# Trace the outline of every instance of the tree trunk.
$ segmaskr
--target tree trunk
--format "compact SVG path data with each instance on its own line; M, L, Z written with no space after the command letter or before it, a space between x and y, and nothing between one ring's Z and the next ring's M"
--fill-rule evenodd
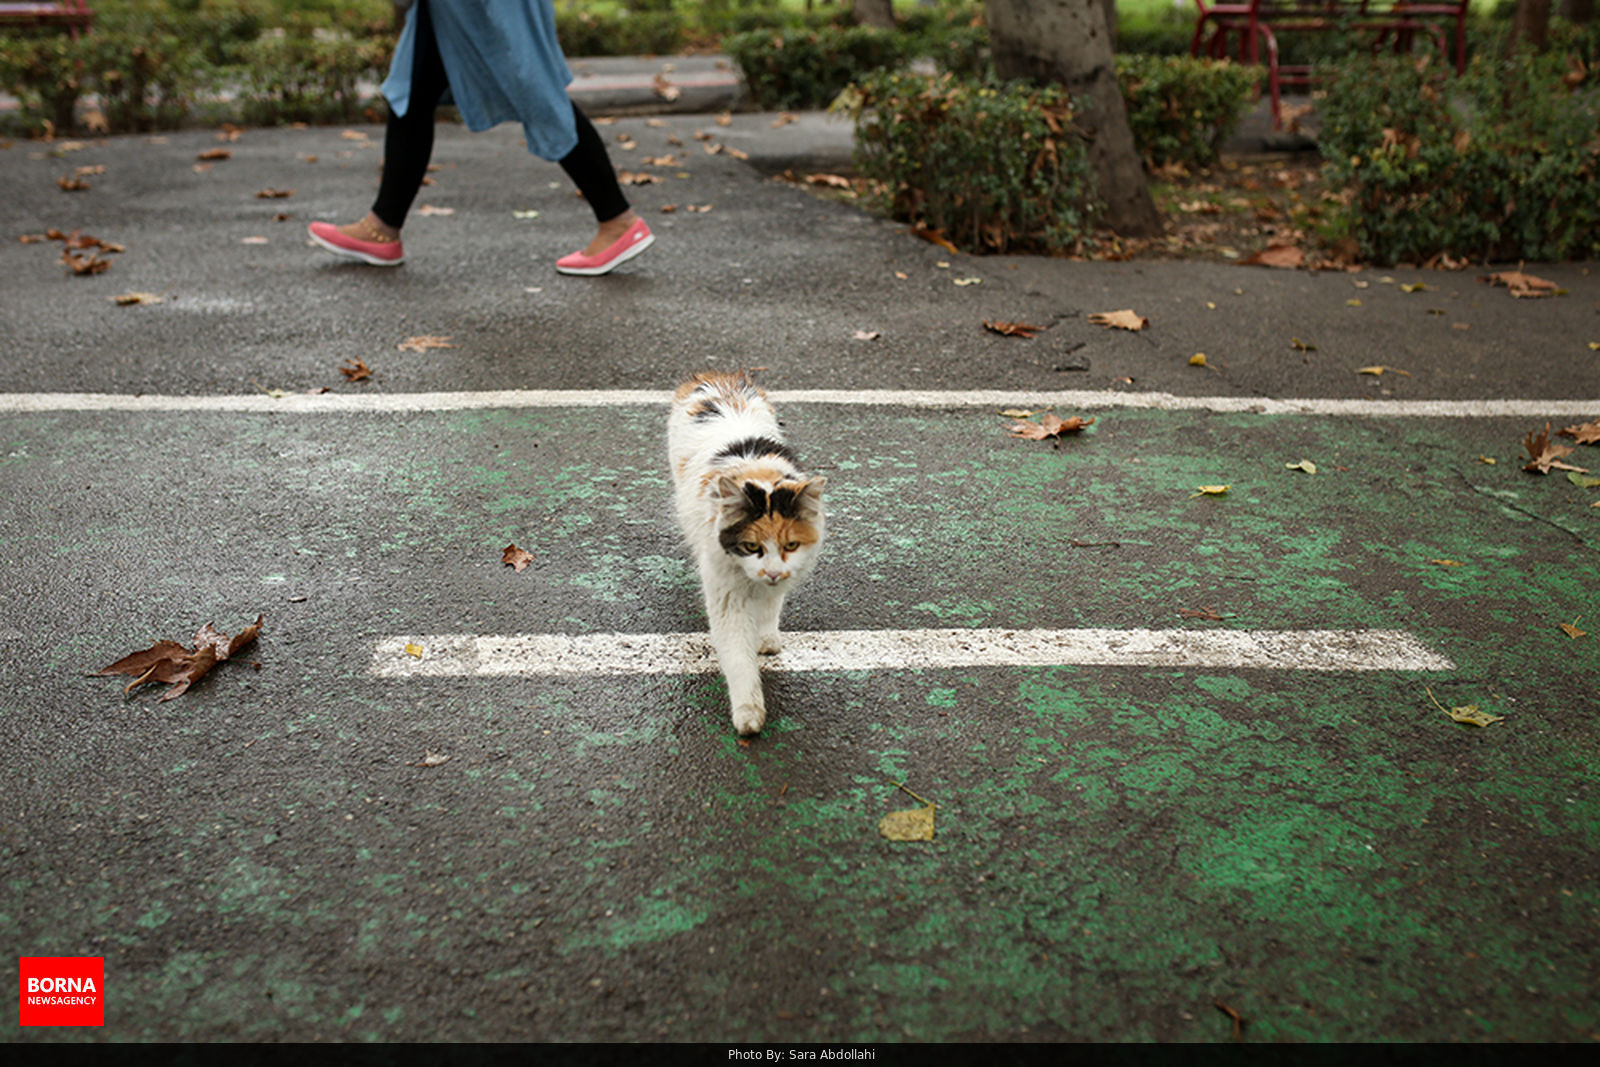
M1562 0L1559 11L1563 18L1575 24L1587 24L1593 21L1594 7L1594 0Z
M1541 52L1547 47L1551 0L1518 0L1513 21L1512 33L1508 47L1513 54L1525 47Z
M994 62L998 75L1007 80L1026 79L1041 83L1059 83L1088 106L1080 120L1089 138L1089 154L1107 226L1124 236L1149 236L1161 231L1161 218L1150 195L1139 156L1128 123L1101 0L988 0L986 10Z
M887 30L894 29L896 24L892 6L892 0L854 0L852 11L854 20L857 24Z

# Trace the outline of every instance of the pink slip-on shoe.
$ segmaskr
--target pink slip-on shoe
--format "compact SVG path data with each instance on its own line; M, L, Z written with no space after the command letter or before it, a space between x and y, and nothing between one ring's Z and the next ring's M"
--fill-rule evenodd
M309 224L308 232L313 241L334 254L357 259L374 266L396 266L404 261L403 245L398 239L379 241L363 240L346 235L331 223L317 221Z
M556 260L556 269L563 274L591 276L606 274L621 264L641 253L653 243L653 235L643 219L637 219L619 239L601 253L589 257L580 252L575 252Z

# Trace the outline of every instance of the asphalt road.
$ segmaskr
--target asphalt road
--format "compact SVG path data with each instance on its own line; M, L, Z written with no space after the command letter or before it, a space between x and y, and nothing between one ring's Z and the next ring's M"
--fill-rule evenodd
M343 265L305 243L306 221L358 215L376 184L378 129L251 131L223 146L209 132L1 149L0 336L0 739L12 770L0 800L0 929L10 956L104 956L105 1028L4 1031L6 1041L175 1040L882 1042L942 1040L1587 1041L1600 1036L1596 633L1600 628L1600 490L1522 471L1524 435L1600 418L1600 295L1591 264L1528 265L1565 295L1517 301L1469 271L1314 274L1222 265L959 257L703 145L786 152L771 116L679 116L606 125L618 165L663 179L630 188L659 245L612 278L566 279L550 263L587 237L586 213L556 168L529 159L512 131L441 129L435 174L395 271ZM526 655L430 670L449 641L510 635L690 635L704 626L693 574L670 523L663 453L666 391L694 369L760 366L802 458L829 478L830 544L784 624L847 662L824 670L774 664L766 734L738 741L715 673L552 673ZM206 621L231 634L260 616L260 640L175 701L90 672L161 638L185 641ZM1027 666L960 660L944 631L1099 632L1099 659ZM122 244L103 274L70 275L55 243L14 240L53 227ZM1096 422L1062 441L1014 440L997 410L1046 405ZM1316 649L1370 634L1403 635L1434 658L1390 661L1397 635L1360 669L1314 666ZM864 665L861 630L916 633L947 665ZM932 841L886 841L881 816L936 804ZM1202 653L1231 634L1271 653L1241 666ZM1113 655L1142 631L1166 635L1171 658ZM1107 330L1088 316L1128 307L1151 321L1143 332ZM985 319L1048 326L1031 341L985 331ZM86 192L62 193L54 178L101 164ZM1501 721L1462 726L1446 710L1470 705ZM535 554L521 573L499 561L509 542ZM1593 445L1567 459L1600 470ZM451 347L398 348L421 335Z

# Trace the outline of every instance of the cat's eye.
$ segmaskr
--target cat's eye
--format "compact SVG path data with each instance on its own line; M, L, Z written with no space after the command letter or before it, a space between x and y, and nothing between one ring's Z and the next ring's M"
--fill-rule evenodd
M800 546L800 542L788 542L783 547L784 553L791 553L797 551Z
M755 542L745 541L739 543L738 547L741 552L746 555L760 555L762 551L761 546Z

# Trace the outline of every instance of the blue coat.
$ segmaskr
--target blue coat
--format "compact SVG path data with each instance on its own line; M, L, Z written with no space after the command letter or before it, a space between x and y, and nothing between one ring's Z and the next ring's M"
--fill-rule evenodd
M430 0L427 7L450 89L446 100L454 103L467 127L476 133L508 120L523 125L529 151L543 158L557 162L576 148L577 136L572 106L565 87L573 80L557 38L552 0ZM409 103L418 5L414 3L409 11L382 91L395 115L405 116Z

